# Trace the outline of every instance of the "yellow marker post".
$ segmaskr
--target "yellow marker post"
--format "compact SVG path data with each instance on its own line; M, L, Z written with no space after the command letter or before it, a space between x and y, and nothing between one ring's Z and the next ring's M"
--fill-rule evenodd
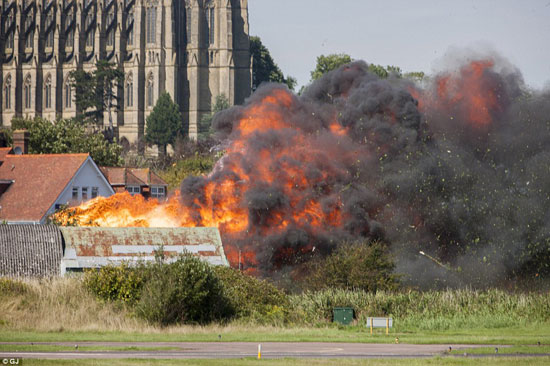
M261 357L261 344L259 344L258 347L258 358L260 361Z
M371 317L370 320L370 333L372 336L373 332L373 317Z
M390 334L389 333L389 318L386 318L386 335Z

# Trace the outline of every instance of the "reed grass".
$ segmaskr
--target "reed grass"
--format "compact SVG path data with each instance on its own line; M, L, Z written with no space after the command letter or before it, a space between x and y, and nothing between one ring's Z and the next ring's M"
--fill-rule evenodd
M499 289L482 290L466 289L422 292L414 291L391 293L386 292L368 293L362 291L328 290L287 296L280 315L284 313L284 321L279 317L267 317L259 322L254 318L241 318L229 322L212 324L206 327L192 326L179 326L161 327L151 325L137 318L129 307L118 303L100 302L84 288L82 278L77 277L34 280L18 280L16 285L0 286L0 330L9 330L45 332L112 332L162 334L176 334L183 337L190 335L207 339L213 334L246 333L253 327L256 334L283 334L286 329L292 332L298 329L330 328L336 326L331 323L333 307L349 306L355 308L357 325L365 324L367 316L391 316L394 320L394 332L406 333L419 332L464 331L472 328L481 329L511 329L515 327L544 327L550 324L550 293L510 293Z

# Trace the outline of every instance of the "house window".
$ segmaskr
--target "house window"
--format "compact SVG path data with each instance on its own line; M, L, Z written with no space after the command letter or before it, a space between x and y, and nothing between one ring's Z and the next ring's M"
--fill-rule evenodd
M98 196L98 192L99 188L97 187L92 187L91 192L91 198L93 199L97 197Z
M80 187L73 187L72 190L72 199L74 200L78 200L79 188Z
M140 186L127 186L126 189L131 195L139 194L141 193Z
M72 90L69 79L66 80L64 88L65 100L65 107L67 108L71 108L72 106Z
M11 109L11 75L8 75L5 81L4 88L4 101L5 109L7 110Z
M24 107L29 110L32 106L32 90L31 79L30 75L28 75L25 80L24 85Z
M152 107L154 103L154 81L153 76L151 73L150 75L147 82L147 105L148 107Z
M156 41L156 7L152 7L148 9L147 13L147 17L146 24L147 28L146 35L147 43L154 44Z
M51 79L51 75L48 75L44 84L44 100L45 108L47 109L51 108L51 94L52 90Z
M152 186L151 189L151 197L156 198L164 198L165 196L165 187L161 186Z
M81 195L82 201L86 201L88 198L88 187L82 187L81 190Z

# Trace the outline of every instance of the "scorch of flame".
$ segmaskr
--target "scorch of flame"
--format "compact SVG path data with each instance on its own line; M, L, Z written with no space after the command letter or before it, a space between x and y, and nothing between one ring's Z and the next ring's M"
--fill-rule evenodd
M421 111L427 108L444 112L451 115L458 113L460 117L473 127L486 127L490 125L493 120L493 114L500 109L497 90L495 89L499 86L493 84L487 75L492 71L495 63L491 60L474 60L460 68L457 72L438 75L435 80L434 90L427 93L417 90L410 90L411 94L419 100L419 107Z
M219 228L228 259L233 266L237 265L240 250L243 260L252 266L258 263L252 241L246 238L264 238L284 233L291 228L299 228L310 234L333 232L343 229L349 220L348 212L343 209L342 191L355 180L353 166L361 159L377 159L367 145L354 142L348 130L334 116L329 122L317 116L286 89L274 88L259 100L244 107L238 120L233 123L226 154L218 162L211 173L185 194L175 194L166 202L144 199L141 195L132 196L126 192L106 198L100 197L54 215L58 222L83 226L126 227L185 227L206 226ZM418 90L410 91L419 101L419 108L452 109L455 104L465 105L466 120L475 125L485 125L491 122L491 113L496 108L497 98L493 90L485 86L483 75L493 64L489 61L477 61L461 69L459 75L445 75L438 78L435 97ZM314 243L297 248L283 247L272 254L274 258L312 250ZM263 199L255 200L259 194Z
M344 154L338 147L329 149L311 141L311 135L300 131L286 120L280 111L291 108L295 97L284 89L275 89L260 102L247 107L238 123L233 127L235 136L224 157L218 162L211 176L217 171L222 170L227 173L221 178L206 177L204 186L191 197L183 197L178 193L161 203L154 199L146 200L140 195L131 196L127 193L119 193L106 198L99 197L77 206L55 214L55 219L63 224L71 224L81 226L123 227L193 227L197 226L218 227L221 233L235 237L245 237L252 227L262 235L268 235L285 230L289 225L325 228L343 225L337 197L331 208L323 207L315 197L304 197L303 192L323 183L329 178L331 170L324 167L318 170L322 173L315 177L307 177L302 164L329 153ZM250 222L257 217L249 211L245 201L251 187L263 184L267 187L275 184L284 194L286 201L283 207L271 209L264 222ZM257 134L267 132L286 132L290 137L284 146L279 146L275 149L268 147L259 150L253 161L247 152L250 142ZM346 129L334 121L324 133L332 133L339 138L346 138ZM234 266L237 262L238 250L224 240L224 246L229 260ZM250 264L255 262L254 254L241 247L241 253ZM328 164L325 158L322 164Z

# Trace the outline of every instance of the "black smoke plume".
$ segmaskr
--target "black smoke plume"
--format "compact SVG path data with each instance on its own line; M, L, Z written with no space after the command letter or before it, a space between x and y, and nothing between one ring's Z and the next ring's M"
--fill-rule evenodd
M218 163L210 176L184 180L181 187L184 206L206 201L203 188L209 183L232 182L240 199L237 205L249 218L245 232L222 232L224 241L244 250L254 250L259 268L272 273L304 261L314 249L326 254L341 242L360 238L379 239L388 243L397 262L397 272L404 274L404 281L424 287L472 285L487 286L519 277L548 277L550 268L550 93L530 90L524 84L520 73L497 56L488 56L425 80L421 86L397 75L384 80L369 72L366 62L355 62L329 73L309 86L300 97L279 85L263 85L245 104L219 113L212 122L221 145L229 151ZM262 128L263 114L267 111L285 122L283 127ZM307 210L311 202L317 202L322 214L296 217L297 212ZM242 129L242 120L254 118L258 128L246 136ZM265 102L272 96L287 95L289 102ZM267 104L257 116L254 107ZM273 179L265 179L264 171L269 171Z

